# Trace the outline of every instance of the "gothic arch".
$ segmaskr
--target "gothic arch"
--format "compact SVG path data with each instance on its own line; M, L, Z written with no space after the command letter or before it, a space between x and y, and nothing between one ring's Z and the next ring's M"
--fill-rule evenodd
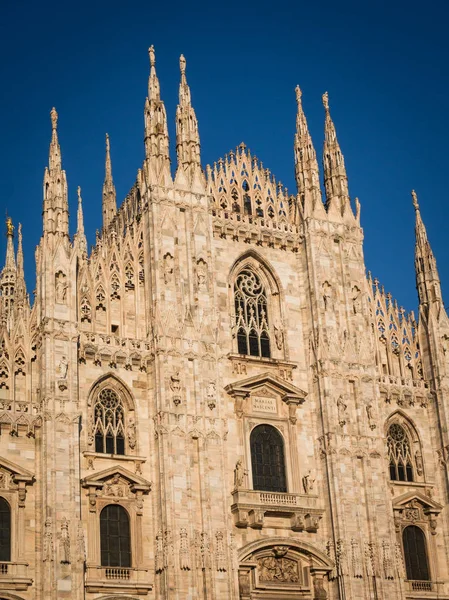
M267 286L271 295L279 295L283 300L283 290L280 278L278 276L275 270L267 260L263 256L253 249L250 249L239 256L234 262L229 273L229 285L232 286L238 273L245 268L248 268L256 272L263 279L263 283Z
M327 555L313 545L308 542L295 538L277 536L266 538L251 542L247 544L238 550L238 559L240 563L246 560L257 551L276 546L287 546L295 550L299 553L308 556L316 567L322 567L323 569L330 570L334 567L334 564Z
M398 409L389 416L385 422L384 427L384 433L388 443L390 429L392 425L397 425L403 429L407 437L408 443L410 446L410 456L413 473L413 477L411 481L425 481L423 459L422 444L418 429L413 420L403 411ZM391 456L388 454L387 456L390 463ZM391 477L391 481L398 480L398 479Z
M88 406L91 406L93 399L97 397L102 390L109 387L113 389L121 398L127 411L135 411L135 404L133 396L127 385L114 373L110 372L103 375L92 385L88 395Z
M88 436L88 445L94 448L96 452L109 454L134 455L137 451L137 418L133 396L124 382L113 373L107 373L94 383L88 395L88 426L87 430Z
M250 249L238 257L230 268L228 280L229 305L231 318L233 323L233 335L234 351L241 354L282 359L288 359L288 352L284 327L284 295L280 279L271 265L256 251ZM254 288L259 291L257 295L249 292L252 287L247 285L253 279ZM240 313L236 309L238 303Z

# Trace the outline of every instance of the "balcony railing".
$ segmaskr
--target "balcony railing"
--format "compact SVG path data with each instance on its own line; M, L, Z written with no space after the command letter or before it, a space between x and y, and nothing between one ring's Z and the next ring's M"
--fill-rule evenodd
M114 567L110 567L105 569L105 575L107 579L120 580L130 580L131 576L131 570L128 568Z
M434 590L435 586L434 582L430 581L420 580L408 580L407 582L410 590L413 591L430 592Z

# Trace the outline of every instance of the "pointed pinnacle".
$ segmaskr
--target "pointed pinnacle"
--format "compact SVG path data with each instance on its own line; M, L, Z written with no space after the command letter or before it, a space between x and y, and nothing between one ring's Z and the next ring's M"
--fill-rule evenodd
M106 132L106 147L105 168L105 181L112 181L112 167L110 153L110 141L109 136Z

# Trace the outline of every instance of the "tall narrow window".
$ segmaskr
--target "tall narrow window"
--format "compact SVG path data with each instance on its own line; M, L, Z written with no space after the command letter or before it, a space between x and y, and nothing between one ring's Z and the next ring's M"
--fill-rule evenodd
M0 561L9 562L11 559L11 512L9 504L4 498L0 497Z
M238 274L234 287L235 308L237 329L238 353L248 355L266 357L270 357L270 344L267 309L267 297L263 286L258 276L252 271L245 269Z
M259 425L253 429L250 440L253 487L255 490L276 492L287 492L286 481L284 455L284 446L282 438L277 429L269 425Z
M111 389L107 388L101 391L97 399L94 410L95 444L95 451L101 453L116 454L121 455L125 454L125 435L124 412L122 403L116 392Z
M389 459L389 463L390 479L397 481L414 481L413 462L409 438L404 428L397 423L393 423L388 429L387 440Z
M131 553L129 517L126 511L122 506L114 504L104 507L100 515L100 528L101 562L101 566L124 567L131 567Z
M407 578L408 580L423 581L430 581L430 576L427 556L425 536L423 532L418 526L407 526L403 532L403 544Z

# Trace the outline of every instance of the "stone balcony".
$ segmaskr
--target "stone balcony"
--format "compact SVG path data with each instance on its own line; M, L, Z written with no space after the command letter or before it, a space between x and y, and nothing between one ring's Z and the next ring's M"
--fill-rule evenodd
M314 532L318 530L319 522L325 510L318 506L318 497L304 494L259 491L239 489L232 492L233 502L231 509L234 516L235 526L243 528L250 527L256 529L262 529L263 527L284 528L288 527L297 532L303 531Z
M139 568L113 567L93 566L91 565L86 567L86 580L85 585L87 593L125 593L141 595L147 595L154 585L150 582L149 569Z
M434 599L447 599L449 596L446 590L443 582L439 581L417 580L406 580L405 583L406 598L415 600Z
M33 582L28 573L28 563L18 563L2 561L0 564L0 590L7 590L26 591L27 589Z

